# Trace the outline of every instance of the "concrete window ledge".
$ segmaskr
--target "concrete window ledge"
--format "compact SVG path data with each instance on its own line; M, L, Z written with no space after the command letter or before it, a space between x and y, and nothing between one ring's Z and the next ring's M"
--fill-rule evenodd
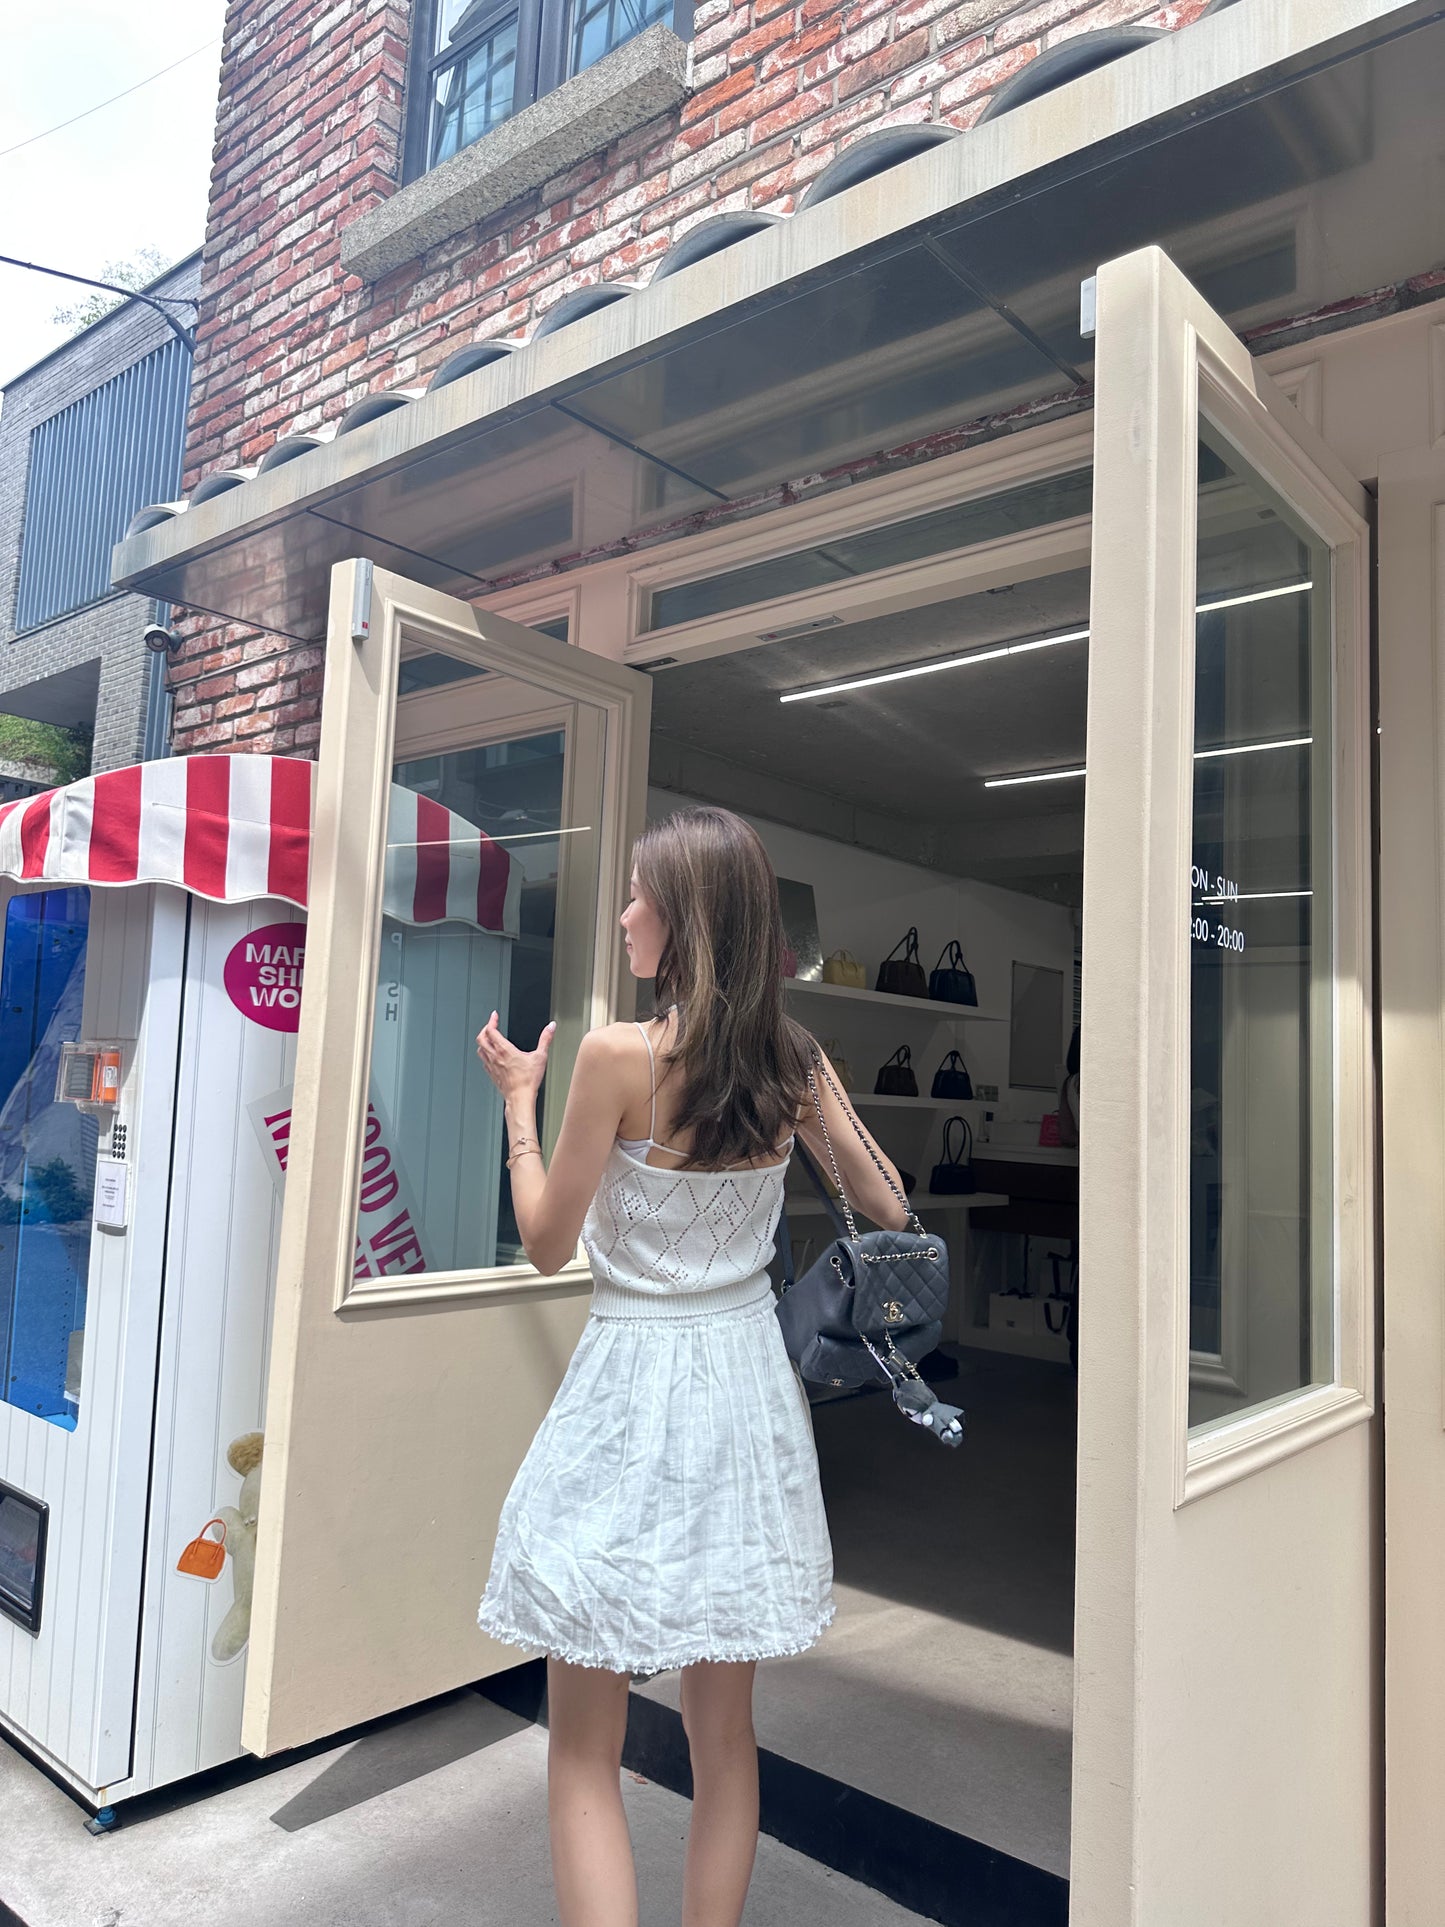
M342 235L340 256L343 269L371 281L414 259L683 100L687 94L688 46L666 25L659 22L522 110L351 224Z

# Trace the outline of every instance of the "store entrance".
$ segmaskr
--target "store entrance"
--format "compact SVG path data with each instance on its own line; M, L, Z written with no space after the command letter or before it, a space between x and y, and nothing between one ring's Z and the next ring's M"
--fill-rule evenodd
M835 1551L839 1621L818 1649L762 1668L755 1702L760 1743L773 1753L1030 1865L1066 1877L1069 1863L1076 1381L1071 1359L1078 1285L1078 1150L1071 1110L1059 1115L1079 1011L1089 571L1077 569L660 669L654 674L649 816L694 800L725 804L755 822L777 867L797 970L788 1004L837 1064L864 1124L906 1174L922 1218L949 1242L954 1293L942 1348L927 1367L941 1396L967 1409L968 1441L956 1455L901 1419L884 1395L814 1392L814 1423ZM976 987L977 1005L878 993L878 963L916 926L925 972L956 939ZM787 1207L796 1263L806 1264L829 1235L823 1208L795 1168ZM677 1680L661 1677L641 1690L675 1705ZM851 974L840 952L862 964L864 987L822 979ZM953 1153L973 1171L936 1170Z

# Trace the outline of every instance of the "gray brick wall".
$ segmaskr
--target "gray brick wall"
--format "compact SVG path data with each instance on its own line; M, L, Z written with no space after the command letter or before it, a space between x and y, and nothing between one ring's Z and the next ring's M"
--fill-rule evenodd
M142 756L149 659L141 638L155 607L147 598L117 594L17 635L14 625L31 430L160 346L171 334L158 314L138 302L129 303L9 383L0 410L0 712L13 707L7 699L48 675L99 661L93 766L97 771L133 763ZM199 287L199 258L194 256L170 271L149 291L158 294L195 297ZM192 311L176 310L183 326L194 323Z

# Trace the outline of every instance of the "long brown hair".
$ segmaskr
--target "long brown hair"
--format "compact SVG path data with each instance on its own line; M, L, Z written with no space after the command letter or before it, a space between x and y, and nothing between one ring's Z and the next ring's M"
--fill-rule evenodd
M656 1009L678 1006L678 1029L668 1060L679 1067L679 1099L670 1135L691 1131L689 1164L713 1169L772 1157L795 1124L805 1095L813 1040L784 1010L783 963L785 944L776 875L760 837L742 818L724 808L698 807L681 810L649 826L635 844L633 862L640 886L669 929L655 977Z

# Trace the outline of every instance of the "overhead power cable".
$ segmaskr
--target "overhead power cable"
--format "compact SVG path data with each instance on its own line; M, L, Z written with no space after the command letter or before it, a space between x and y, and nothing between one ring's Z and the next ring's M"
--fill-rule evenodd
M195 353L195 336L168 312L169 306L182 305L195 309L198 305L193 297L157 297L142 291L8 256L0 255L0 265L9 265L118 294L152 308L167 324L191 354Z
M62 130L131 95L218 44L220 37L215 36L180 58L111 97L88 108L64 121L0 150L0 159Z

